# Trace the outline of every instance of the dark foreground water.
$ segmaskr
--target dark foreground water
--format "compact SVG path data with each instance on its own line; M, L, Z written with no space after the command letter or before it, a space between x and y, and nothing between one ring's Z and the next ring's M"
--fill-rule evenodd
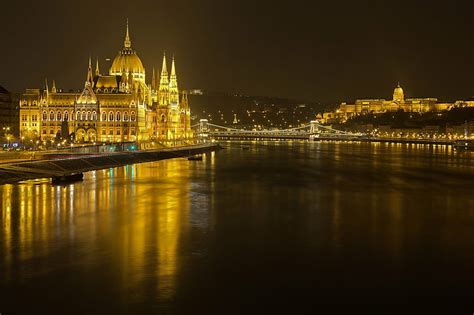
M1 209L0 258L0 314L245 314L254 313L269 314L284 310L289 314L314 313L329 314L343 310L352 314L366 309L382 314L406 314L418 307L420 314L432 314L434 310L452 314L461 309L470 315L474 310L474 155L470 153L455 153L443 146L315 143L260 143L251 144L251 150L242 150L243 144L235 143L229 149L207 155L202 163L178 159L87 173L84 181L63 187L52 186L46 181L0 186Z

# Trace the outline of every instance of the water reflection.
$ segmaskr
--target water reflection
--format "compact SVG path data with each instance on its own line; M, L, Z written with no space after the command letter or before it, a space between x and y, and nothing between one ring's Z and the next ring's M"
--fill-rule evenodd
M395 287L400 295L433 286L435 293L459 289L474 281L466 269L474 262L474 199L471 194L474 171L471 153L459 154L444 147L391 144L349 144L329 142L274 142L232 143L227 150L205 156L201 163L178 159L86 173L84 182L60 187L41 181L1 186L0 289L17 306L16 296L37 297L36 303L54 303L86 313L84 305L96 306L104 313L109 313L111 303L125 307L125 313L151 313L158 308L196 310L196 305L206 308L216 305L235 302L236 297L253 302L260 292L274 292L276 301L287 299L291 289L302 288L318 293L311 301L320 301L332 296L352 295L355 289L362 287L374 294L390 297ZM41 291L46 283L51 294ZM243 145L250 146L250 150L242 150Z
M98 264L110 264L115 268L113 277L123 289L123 298L132 297L140 300L150 294L135 294L151 289L159 299L167 300L173 297L176 287L176 276L179 266L178 251L181 237L187 233L187 219L190 210L189 171L188 161L179 159L156 163L90 172L85 177L84 182L65 186L52 186L46 181L27 182L19 185L4 185L1 189L2 246L1 250L2 282L7 283L30 279L54 271L57 263L66 263L65 269L74 268L72 258L61 258L57 255L77 254L84 271ZM144 281L150 282L150 276L154 277L155 288L144 287ZM47 263L37 263L42 258L53 259Z

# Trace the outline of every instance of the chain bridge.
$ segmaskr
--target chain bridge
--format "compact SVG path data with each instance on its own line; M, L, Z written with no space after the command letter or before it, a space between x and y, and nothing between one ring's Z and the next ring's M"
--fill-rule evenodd
M366 135L362 133L353 133L335 129L321 124L316 120L304 125L298 127L286 129L258 130L248 130L222 126L210 123L207 119L201 119L200 122L192 127L198 139L204 141L208 139L224 140L239 139L243 140L250 139L268 139L283 140L287 139L304 140L356 140L366 137Z

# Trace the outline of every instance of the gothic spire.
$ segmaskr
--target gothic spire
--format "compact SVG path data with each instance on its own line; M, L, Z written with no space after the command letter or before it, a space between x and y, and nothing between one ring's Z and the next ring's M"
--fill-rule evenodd
M175 64L175 60L173 55L172 61L171 76L176 76Z
M166 57L166 53L164 53L163 60L162 70L161 75L162 77L165 76L167 77L168 75L167 66Z
M124 47L127 48L131 48L131 42L129 32L129 26L128 19L127 17L126 28L126 34L124 42Z
M88 73L87 74L86 85L88 81L91 85L93 81L92 66L91 61L91 57L89 57Z
M172 65L170 78L169 87L170 99L170 103L175 106L179 106L179 96L178 83L176 74L176 70L174 56L172 60Z
M152 73L152 81L151 86L152 90L156 90L156 82L155 69L153 66Z
M167 69L166 59L166 55L164 55L163 60L162 70L160 78L159 91L159 105L162 106L167 106L169 103L169 79Z
M96 64L95 75L98 76L100 75L99 65L99 61L97 57Z
M52 87L51 91L52 93L56 93L57 92L55 80L54 79L52 83Z

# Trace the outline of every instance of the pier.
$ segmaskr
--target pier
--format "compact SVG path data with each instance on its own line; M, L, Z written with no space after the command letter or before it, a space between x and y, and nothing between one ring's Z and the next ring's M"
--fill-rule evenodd
M70 178L77 178L84 172L117 167L132 164L149 162L173 158L185 157L215 151L221 147L217 144L211 143L203 144L156 150L136 151L113 153L104 153L78 156L72 155L69 157L54 159L46 159L31 161L23 161L0 164L0 184L12 183L25 180L43 178L52 178L55 182L63 180L66 181Z

